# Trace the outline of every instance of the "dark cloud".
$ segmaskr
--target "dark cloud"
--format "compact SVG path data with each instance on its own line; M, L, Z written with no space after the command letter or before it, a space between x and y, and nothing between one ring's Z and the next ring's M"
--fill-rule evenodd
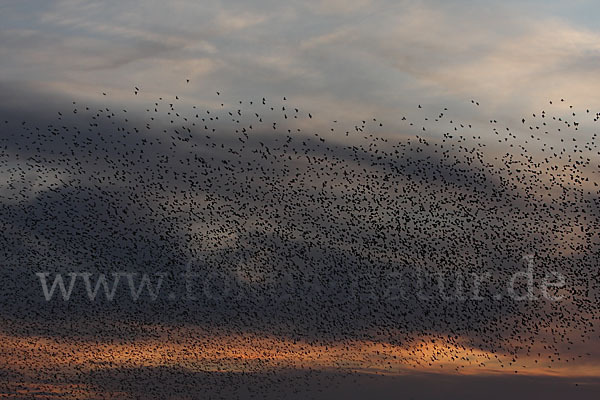
M426 333L471 339L471 345L490 350L501 349L503 338L520 335L531 339L551 328L562 311L594 315L597 288L591 279L598 257L558 254L554 240L579 221L573 215L583 206L590 218L596 218L595 197L577 198L558 213L538 211L550 205L515 185L505 185L508 174L476 160L483 152L460 154L458 148L445 151L424 140L347 145L321 140L313 134L256 128L245 137L226 111L193 109L183 103L170 112L167 100L158 108L172 115L154 122L148 118L156 113L125 113L117 106L84 105L16 89L12 90L33 106L17 113L7 105L1 114L11 118L4 139L4 172L14 179L2 190L7 201L2 205L4 261L3 317L36 323L9 327L7 333L87 336L101 328L103 335L122 335L102 324L133 319L159 324L219 326L232 330L267 332L286 337L331 339L370 338L393 343L409 342L412 335ZM164 295L154 302L147 297L136 303L130 299L126 279L121 280L115 301L89 301L80 279L70 301L45 301L36 272L109 274L116 271L147 273L167 272L161 293L175 292L176 301ZM494 295L504 294L511 274L524 270L523 255L537 252L536 292L545 271L558 269L566 275L569 302L550 304L495 300ZM492 276L480 289L484 300L473 300L474 275L487 272ZM192 281L195 301L180 300L188 294L181 275L186 271L198 274ZM441 298L439 281L443 277L444 293L452 296L461 284L467 300ZM64 104L62 117L41 103ZM538 318L546 305L555 311L548 320ZM64 321L70 321L79 328L65 332ZM581 319L576 325L586 331L589 324ZM253 115L250 108L239 119ZM558 217L565 231L556 227ZM505 325L507 319L518 323Z
M156 399L170 397L190 399L203 398L227 399L260 397L266 399L278 399L283 397L291 399L361 399L367 397L382 399L396 399L400 397L408 399L479 399L483 396L490 399L542 397L546 399L561 399L574 396L578 399L596 399L600 383L597 378L572 378L533 376L470 376L416 373L399 376L385 376L356 373L346 374L336 372L312 370L284 370L261 373L213 372L195 372L175 367L158 367L131 369L100 369L87 374L67 378L70 384L82 384L94 393L119 393L119 398L135 398ZM14 395L17 391L9 389L1 393ZM14 376L9 382L15 386ZM26 383L28 378L22 378L21 382ZM45 381L36 381L39 385Z

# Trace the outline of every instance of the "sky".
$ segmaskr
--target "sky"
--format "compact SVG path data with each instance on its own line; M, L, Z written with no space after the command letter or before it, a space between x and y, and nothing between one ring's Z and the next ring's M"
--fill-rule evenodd
M598 26L593 17L595 3L587 1L478 1L351 1L253 2L119 1L98 3L83 1L7 1L2 3L2 68L0 78L4 84L23 85L58 94L86 93L90 96L109 90L115 97L136 85L149 95L169 91L185 92L190 100L207 100L218 90L236 99L257 95L280 98L287 93L298 102L335 116L375 114L393 123L398 109L413 108L416 103L452 104L475 98L497 113L504 114L538 108L550 98L562 97L588 104L597 100ZM185 86L184 77L191 79L192 85Z
M596 398L600 392L600 338L594 330L598 314L598 241L594 234L600 231L597 180L599 154L593 125L600 100L600 26L593 1L458 1L308 0L304 1L6 0L0 3L0 192L3 235L0 304L0 398L78 398L201 398L199 392L226 397L361 398L366 392L377 398L473 398L530 398L534 392L549 398ZM538 254L538 273L556 266L566 275L568 300L556 303L426 301L393 297L387 284L409 265L455 267L468 275L484 264L497 283L522 269L525 252ZM115 302L86 302L84 287L77 287L73 301L43 300L38 271L107 273L133 270L138 272L201 273L203 298L194 302L153 301L131 302L122 286ZM397 190L415 194L398 215ZM408 228L404 239L391 227L401 217ZM421 281L409 273L405 289L414 291ZM305 292L288 304L285 287ZM188 289L175 279L169 283L180 295ZM473 220L465 209L487 214ZM340 298L349 286L358 296ZM346 189L358 207L350 211ZM462 283L474 291L476 282Z

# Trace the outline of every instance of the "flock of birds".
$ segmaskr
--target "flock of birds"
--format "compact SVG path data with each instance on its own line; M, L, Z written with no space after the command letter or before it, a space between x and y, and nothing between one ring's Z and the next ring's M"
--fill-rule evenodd
M324 121L292 104L286 97L276 101L264 98L229 102L217 91L218 107L205 108L187 103L182 96L159 97L139 112L118 107L98 107L76 101L43 127L21 120L3 120L0 141L0 206L3 268L26 283L30 299L12 306L14 319L25 308L39 325L51 323L34 316L67 307L60 297L44 304L35 272L88 271L95 274L117 271L169 272L173 289L186 269L204 277L195 282L195 301L187 301L181 286L169 297L134 303L123 294L115 302L91 305L84 295L69 301L82 308L86 323L120 322L215 327L233 336L259 332L288 340L322 344L368 341L404 347L407 354L390 356L385 365L390 370L403 365L435 367L442 359L451 361L444 367L493 366L516 372L530 367L519 359L532 359L539 368L554 368L588 356L579 346L597 340L600 210L598 136L593 131L600 114L586 109L581 112L560 99L510 125L493 119L487 124L466 122L452 117L449 109L420 106L393 122L399 136L387 130L388 123L372 118L354 122L334 120L322 134L313 128ZM517 301L506 296L507 283L514 274L525 269L522 257L533 254L536 301ZM543 300L540 283L549 270L565 276L564 286L551 290L561 301ZM58 336L71 315L67 313L53 321ZM424 341L434 345L431 352L418 351ZM476 284L471 277L487 274L487 281ZM517 290L522 293L527 282L519 280ZM478 113L479 101L472 100L473 113Z

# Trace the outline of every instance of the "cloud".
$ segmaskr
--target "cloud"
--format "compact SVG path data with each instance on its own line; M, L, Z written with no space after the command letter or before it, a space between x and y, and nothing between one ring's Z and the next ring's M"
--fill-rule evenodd
M310 0L305 3L312 12L319 14L330 15L349 14L358 12L373 7L375 0Z
M246 12L240 13L225 13L221 12L218 16L216 20L216 25L225 30L230 31L234 31L241 30L264 23L267 19L267 16L264 15Z
M387 119L389 128L399 127L393 118L399 109L412 109L416 103L450 103L474 97L507 115L523 106L533 109L550 97L575 97L589 103L597 101L597 89L592 83L598 56L598 32L544 12L533 13L527 6L518 14L510 7L493 4L487 9L460 2L451 7L439 2L375 2L359 0L353 2L323 1L285 5L264 0L253 5L237 2L202 3L179 1L169 3L151 2L134 9L128 1L112 2L106 8L87 1L57 1L26 15L8 6L15 20L2 31L2 78L12 80L33 80L46 84L59 82L66 87L88 83L99 92L127 85L141 85L156 93L172 88L180 89L186 77L195 77L195 99L206 100L204 93L219 91L237 96L248 96L258 86L266 97L280 97L290 93L339 118L355 115L362 107Z
M527 190L531 178L540 190L550 177L535 174L547 167L564 166L567 156L534 166L524 146L511 152L525 169L516 174L507 163L502 145L489 151L468 148L461 136L482 135L486 144L497 139L482 111L465 110L464 99L473 96L512 119L526 105L546 103L546 96L575 97L582 102L596 99L595 75L599 49L599 33L560 19L516 14L494 6L488 12L467 2L449 7L437 2L316 2L292 6L263 1L254 4L234 3L148 2L141 8L128 1L114 1L104 5L72 0L56 2L28 14L12 11L16 19L0 28L0 113L3 124L0 195L6 197L1 205L3 258L11 266L2 270L1 317L17 323L3 327L18 336L93 336L97 325L134 319L155 326L219 326L226 330L274 335L282 340L360 340L368 337L380 343L414 345L425 332L483 352L525 350L504 337L510 335L551 344L550 329L588 335L587 319L597 311L596 244L597 195L589 182L580 194L583 185L555 184L557 197L566 189L573 196L557 199ZM419 267L451 270L458 264L464 272L496 271L496 285L519 268L523 250L539 251L545 268L566 268L570 301L552 305L455 301L421 302L413 296L395 303L374 300L372 293L385 293L393 276ZM152 303L119 301L91 306L86 300L45 304L34 272L84 268L97 273L122 268L180 273L191 259L200 274L218 270L221 284L230 287L233 295L178 306L165 299ZM425 118L435 119L444 104L455 121L475 117L487 125L461 131L451 140L440 135L457 127L455 122L431 129ZM288 118L274 136L269 121L285 105ZM242 150L240 127L250 120L255 126ZM298 121L292 119L291 95L303 106ZM369 134L378 132L395 142L369 142ZM566 313L574 318L570 327L555 325ZM386 124L379 132L370 127L372 116ZM281 300L289 284L297 291L294 298ZM123 337L125 330L107 329L106 336ZM359 133L351 128L365 118L367 127ZM65 322L73 322L79 330L65 333ZM269 99L266 109L256 109L262 97ZM252 111L264 113L260 127ZM314 111L315 119L306 120L306 112ZM405 287L414 295L415 281ZM423 111L414 105L425 99ZM287 94L291 103L277 101ZM287 153L280 147L290 139ZM71 113L77 99L78 115ZM402 122L405 115L415 127ZM57 109L65 115L57 122Z
M372 293L385 293L396 273L406 280L417 267L433 271L459 268L465 273L485 270L499 272L494 284L503 285L510 273L520 269L524 248L542 252L545 267L563 267L583 280L591 274L594 257L556 256L556 241L574 228L588 223L573 217L581 205L592 219L598 211L579 200L559 214L530 212L553 203L540 197L523 198L527 192L520 186L502 184L510 172L470 162L457 150L441 155L432 144L399 142L365 147L365 140L356 145L317 140L311 128L285 136L269 134L270 120L255 124L244 150L234 130L241 127L229 118L228 109L194 110L182 101L175 104L176 125L165 116L171 99L159 103L160 112L126 113L119 107L91 103L91 110L59 116L44 104L64 104L67 111L74 107L67 99L7 85L15 98L23 97L16 110L14 105L0 109L0 114L11 120L2 148L6 157L1 170L5 176L16 173L18 186L9 182L1 194L10 195L0 211L12 225L4 231L4 260L13 267L2 272L11 286L5 289L2 311L5 318L21 318L39 322L39 329L61 333L63 317L122 321L133 317L161 323L210 325L223 320L241 324L250 330L266 331L285 337L301 334L313 338L361 337L376 327L393 323L399 334L379 337L378 341L410 340L410 335L424 331L468 337L484 349L491 345L479 342L479 327L494 326L506 333L499 321L530 315L542 305L485 302L419 302L414 280L405 286L408 298L389 302L372 300ZM175 274L182 273L190 261L202 277L217 269L220 284L232 289L227 301L202 298L199 302L171 304L168 300L131 304L125 288L114 305L102 303L91 308L85 294L65 307L45 304L35 272L41 268L52 273L69 270L111 273L116 269L154 272L166 269ZM581 303L564 303L559 306L584 315L592 298L583 298ZM548 327L532 317L523 334L536 336ZM169 169L192 179L177 181L164 176L164 155L169 155ZM269 109L261 104L243 106L243 118L254 118L253 110ZM326 207L315 199L323 195L322 182L326 183L331 203ZM37 190L30 190L33 175L48 182ZM280 301L290 283L295 295L287 304ZM575 295L585 282L569 281L569 293ZM314 306L330 311L317 316L306 312ZM210 115L221 119L201 122L194 114ZM586 237L577 231L572 236L584 245ZM141 157L144 150L141 164L128 162L131 156ZM284 140L291 139L287 153L280 148ZM14 302L15 292L27 300ZM252 309L269 310L253 316ZM30 122L20 127L21 116ZM67 127L52 131L43 127ZM172 289L182 292L176 281ZM436 281L428 287L435 293ZM352 329L343 326L352 320ZM155 312L169 308L168 314ZM417 317L426 312L431 318ZM343 171L351 173L348 182Z

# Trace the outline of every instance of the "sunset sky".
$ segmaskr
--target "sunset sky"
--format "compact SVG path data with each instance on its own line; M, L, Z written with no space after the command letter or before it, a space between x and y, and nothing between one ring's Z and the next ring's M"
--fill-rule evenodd
M0 250L0 398L256 398L403 398L426 399L598 398L600 394L599 278L600 218L596 113L600 108L600 25L595 1L457 1L307 0L303 1L5 0L0 3ZM397 306L389 289L404 265L440 266L471 277L480 265L504 286L514 272L525 270L524 256L535 253L537 297L544 271L561 271L566 276L562 301L516 302L496 296L485 300L436 302L413 297ZM120 273L125 286L128 273L171 273L171 297L134 302L122 287L115 301L87 301L83 287L75 286L74 299L45 301L39 273L70 273ZM204 274L195 289L206 297L194 302L179 301L188 288L174 278L190 271ZM277 137L277 129L298 135L299 148ZM238 154L233 148L245 143L253 124L257 141ZM398 191L416 195L396 214ZM453 164L444 162L442 146L452 141ZM409 227L403 234L389 227L401 220ZM182 190L176 185L189 173L191 185ZM390 160L398 176L388 174L383 162ZM295 289L291 300L281 294L287 285ZM212 273L226 277L213 287ZM288 184L280 191L269 179ZM463 283L472 293L478 283ZM405 280L410 291L418 280ZM237 167L227 161L239 155ZM191 149L207 137L207 145Z

